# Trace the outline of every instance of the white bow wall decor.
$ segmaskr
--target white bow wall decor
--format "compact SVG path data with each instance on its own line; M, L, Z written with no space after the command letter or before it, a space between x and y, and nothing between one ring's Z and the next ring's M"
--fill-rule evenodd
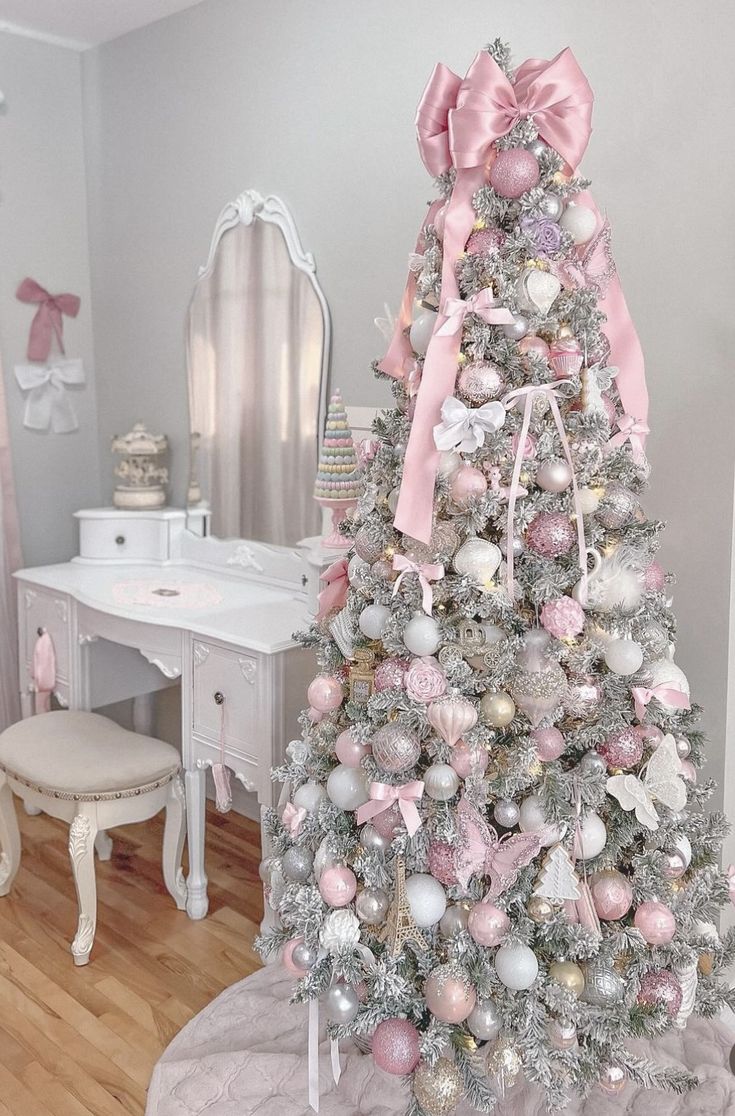
M487 403L476 409L469 408L460 400L452 396L445 399L441 409L442 422L436 425L433 431L436 448L440 451L458 450L462 452L473 452L483 445L486 433L496 433L505 422L505 409L502 403L496 401Z
M46 364L24 364L15 366L15 377L22 391L28 392L23 422L26 428L46 432L49 428L55 433L68 433L78 429L78 420L72 403L66 391L66 385L79 386L86 384L82 359L65 359Z

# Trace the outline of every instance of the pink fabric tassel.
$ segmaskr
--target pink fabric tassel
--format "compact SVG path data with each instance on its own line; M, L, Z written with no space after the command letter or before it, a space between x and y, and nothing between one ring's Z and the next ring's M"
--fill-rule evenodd
M35 710L36 714L50 711L51 697L56 685L56 656L53 642L48 632L42 631L35 643L32 662L32 675L35 692Z

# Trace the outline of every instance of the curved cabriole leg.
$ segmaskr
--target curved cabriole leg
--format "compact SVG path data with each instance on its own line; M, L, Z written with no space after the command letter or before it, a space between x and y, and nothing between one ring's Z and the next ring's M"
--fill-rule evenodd
M176 775L169 785L169 793L167 799L163 843L162 866L165 885L180 910L185 910L187 901L187 888L182 867L182 855L186 829L185 795L183 781L180 775Z
M0 896L8 895L20 864L21 850L20 837L13 799L13 794L4 773L0 773Z
M208 909L207 882L204 866L205 836L205 771L195 768L186 771L186 802L188 837L189 873L187 881L188 896L186 910L191 919L200 919L205 917Z
M79 912L77 932L71 947L74 963L79 966L87 964L93 943L96 929L96 890L94 848L97 831L97 812L94 803L82 803L71 824L69 834L69 852L78 900Z

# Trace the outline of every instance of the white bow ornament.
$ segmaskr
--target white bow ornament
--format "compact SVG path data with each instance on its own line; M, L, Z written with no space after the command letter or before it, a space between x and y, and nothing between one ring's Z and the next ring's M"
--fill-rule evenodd
M45 432L50 427L54 433L69 433L79 428L75 411L66 391L66 385L81 386L86 382L82 359L68 359L46 365L30 364L15 366L15 376L21 390L29 392L24 413L24 427Z
M436 425L433 431L436 448L440 451L457 450L470 453L480 448L484 443L486 433L495 433L504 425L506 412L503 404L497 401L489 402L476 409L468 408L461 400L451 396L445 399L441 409L442 422Z

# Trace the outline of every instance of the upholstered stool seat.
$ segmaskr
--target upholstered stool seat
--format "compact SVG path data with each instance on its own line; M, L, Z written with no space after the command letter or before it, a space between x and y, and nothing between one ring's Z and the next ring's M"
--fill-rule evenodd
M8 894L20 863L20 838L12 797L13 791L28 804L70 823L69 850L79 904L79 924L71 949L76 965L88 962L96 927L95 846L100 857L108 860L112 846L105 832L109 827L144 820L166 808L163 848L163 873L165 884L180 910L186 907L186 891L181 864L185 827L184 795L178 750L163 741L129 732L102 715L77 711L53 711L17 722L0 735L0 896Z

